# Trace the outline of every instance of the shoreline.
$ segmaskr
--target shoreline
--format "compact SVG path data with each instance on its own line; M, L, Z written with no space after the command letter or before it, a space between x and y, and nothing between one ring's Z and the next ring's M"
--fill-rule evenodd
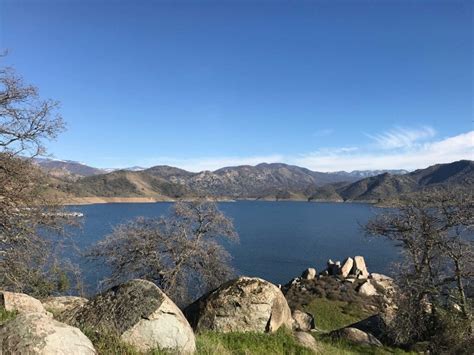
M175 199L163 196L157 197L100 197L75 197L68 199L60 204L65 206L78 205L110 204L115 203L153 203L166 202L189 201L196 201L196 198L191 198ZM204 200L219 202L255 201L276 202L297 202L320 203L351 203L374 204L376 203L373 201L352 201L330 200L309 200L300 198L286 199L279 199L279 200L267 198L240 198L236 199L228 198L222 198L210 199L208 198Z

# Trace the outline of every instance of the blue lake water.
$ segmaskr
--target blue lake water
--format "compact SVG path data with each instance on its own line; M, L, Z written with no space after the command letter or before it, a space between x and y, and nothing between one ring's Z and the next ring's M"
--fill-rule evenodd
M390 264L397 260L397 251L391 243L383 239L366 237L361 227L368 219L376 215L379 209L367 204L247 201L219 203L219 208L228 216L232 218L240 238L240 243L227 246L233 258L233 263L239 274L260 277L275 283L285 283L302 272L306 267L315 267L318 271L323 269L328 259L341 260L348 256L363 255L370 271L389 274ZM75 242L81 250L85 250L110 232L115 225L139 216L153 217L165 214L172 204L168 203L131 204L102 204L69 207L74 211L79 211L85 214L83 229L74 231ZM107 270L104 266L80 261L89 290L94 290L98 282Z

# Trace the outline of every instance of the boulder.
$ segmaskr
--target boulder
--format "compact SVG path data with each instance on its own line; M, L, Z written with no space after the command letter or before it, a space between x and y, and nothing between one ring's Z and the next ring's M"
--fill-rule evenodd
M371 279L371 283L379 288L383 290L383 294L387 296L392 296L395 292L395 284L393 279L387 276L382 274L373 273L368 277Z
M366 281L359 287L358 292L358 293L366 296L372 296L377 295L377 291L370 281Z
M349 275L353 267L354 261L352 258L348 257L342 264L341 268L340 269L340 275L345 278L347 278Z
M205 295L186 308L184 312L192 327L197 331L208 330L223 332L273 332L283 326L291 330L292 324L291 312L283 293L276 286L260 278L240 277L225 283L215 290Z
M182 353L191 353L195 351L195 338L192 329L180 309L153 283L143 280L133 280L110 289L96 296L81 307L72 320L73 324L105 333L119 335L122 341L133 346L143 353L156 348Z
M292 313L293 323L293 327L295 330L304 331L309 331L313 329L315 329L315 321L313 316L309 313L298 310L294 310Z
M61 355L65 354L76 355L83 355L96 354L94 347L90 340L78 329L55 320L43 313L25 313L17 316L0 327L0 353L9 354L28 354Z
M57 317L61 318L61 316L66 312L68 317L72 312L78 312L88 301L88 299L82 297L70 296L61 296L57 297L50 297L46 299L42 300L43 307L47 310L51 312Z
M306 348L311 350L316 353L319 353L320 350L318 345L315 339L312 335L302 331L297 331L293 333L297 343Z
M356 277L364 279L368 278L369 274L366 266L364 257L360 256L355 256L354 259L353 267L351 271L351 274L355 275Z
M311 280L315 278L317 274L316 269L312 268L308 268L302 273L301 277L302 279Z
M365 345L378 346L382 346L382 344L376 337L369 333L367 333L359 329L350 327L339 329L334 331L329 334L333 339L342 339L356 344Z
M22 293L17 293L5 291L0 291L0 305L7 311L15 311L20 314L33 313L42 313L47 314L47 312L40 301L32 297Z

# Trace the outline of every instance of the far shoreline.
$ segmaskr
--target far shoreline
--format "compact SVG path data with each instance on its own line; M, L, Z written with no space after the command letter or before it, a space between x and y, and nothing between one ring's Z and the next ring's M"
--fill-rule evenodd
M185 201L187 202L200 200L196 198L191 198L177 199L162 197L75 197L61 203L64 206L96 205L99 204L114 204L137 203L155 203L166 202L171 203L181 201ZM286 199L256 198L239 198L235 199L229 198L218 198L214 199L206 198L205 201L226 202L251 201L280 202L296 202L319 203L342 203L340 204L348 203L369 204L376 205L377 201L354 201L332 200L311 200L299 198Z

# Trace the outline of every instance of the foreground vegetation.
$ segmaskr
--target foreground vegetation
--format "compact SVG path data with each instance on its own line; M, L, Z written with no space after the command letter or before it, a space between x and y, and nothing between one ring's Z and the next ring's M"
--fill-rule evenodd
M208 332L197 334L196 338L197 354L202 355L215 355L254 354L258 355L277 354L287 355L292 354L304 355L315 354L312 351L299 345L296 340L288 330L280 330L273 334L259 333L228 333ZM409 354L400 349L385 347L380 348L369 346L357 345L341 340L332 340L319 333L312 333L317 341L319 354L339 355L366 354ZM110 354L137 355L142 354L131 346L123 343L118 337L111 335L101 335L92 331L84 330L84 332L91 340L99 354ZM149 354L156 355L169 354L169 352L159 350L155 350ZM331 325L330 328L336 328L336 325Z

